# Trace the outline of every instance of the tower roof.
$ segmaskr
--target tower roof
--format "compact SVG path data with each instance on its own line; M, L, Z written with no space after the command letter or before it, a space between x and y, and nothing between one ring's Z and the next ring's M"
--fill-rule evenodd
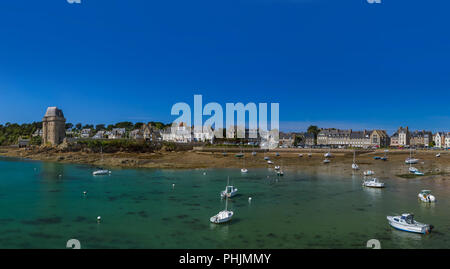
M45 117L64 117L62 110L57 108L58 107L48 107L46 112Z

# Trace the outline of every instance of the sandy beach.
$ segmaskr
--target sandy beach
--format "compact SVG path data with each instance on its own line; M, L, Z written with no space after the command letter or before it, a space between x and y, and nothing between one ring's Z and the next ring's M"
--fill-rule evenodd
M266 167L270 169L274 165L268 165L264 159L266 155L277 165L281 165L284 171L297 170L313 173L344 175L362 174L364 170L374 170L379 178L392 178L407 179L413 177L408 171L408 166L404 161L409 155L409 150L390 150L388 154L388 161L374 160L373 156L384 156L384 150L364 151L357 151L357 160L360 170L352 171L353 150L331 150L333 156L329 164L323 164L325 150L314 150L311 157L308 157L309 150L291 150L279 149L280 156L276 156L276 152L258 153L255 157L249 152L245 153L245 159L236 157L234 153L229 152L226 156L221 152L183 151L177 152L133 153L122 152L110 154L103 154L103 161L100 153L72 152L61 152L50 149L36 149L0 148L0 156L25 158L29 159L53 162L86 164L96 166L132 168L196 169L219 168L242 168L245 160L245 168L262 168ZM445 180L450 179L450 152L441 151L441 157L436 158L437 151L417 150L414 156L420 160L414 166L426 174L421 179ZM303 153L303 157L298 156Z

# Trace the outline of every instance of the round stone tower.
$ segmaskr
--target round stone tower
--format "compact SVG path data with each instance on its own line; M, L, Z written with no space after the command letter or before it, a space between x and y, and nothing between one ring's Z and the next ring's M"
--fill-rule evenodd
M42 123L43 125L43 143L44 145L48 144L55 145L62 143L65 136L65 125L66 119L65 119L62 111L56 107L48 107Z

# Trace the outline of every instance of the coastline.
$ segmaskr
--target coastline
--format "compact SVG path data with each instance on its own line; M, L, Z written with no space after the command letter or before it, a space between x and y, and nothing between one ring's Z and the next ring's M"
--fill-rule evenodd
M341 175L350 175L361 174L365 170L375 170L379 179L392 178L405 179L414 178L440 180L450 180L450 153L441 151L441 158L434 157L437 151L425 150L418 150L414 156L419 159L419 163L413 166L425 173L425 176L411 176L408 172L408 166L404 161L409 155L409 150L391 150L388 154L388 161L374 160L373 156L383 156L384 150L358 151L356 159L361 170L354 171L350 168L353 161L353 150L347 149L332 150L333 157L330 164L323 164L324 154L328 150L312 150L312 157L308 157L309 150L303 149L279 149L280 156L276 156L276 151L264 153L258 152L255 157L249 152L245 152L245 168L271 168L263 159L266 155L277 165L281 165L284 171L294 170L301 170L306 172ZM235 157L235 153L229 152L226 157L220 152L194 151L196 150L172 152L159 151L152 153L131 153L123 152L103 154L103 161L100 153L74 152L63 152L52 149L29 149L1 147L0 156L24 158L35 160L51 162L82 164L97 166L124 168L190 169L227 168L241 169L244 164L244 159ZM304 157L298 157L301 152Z

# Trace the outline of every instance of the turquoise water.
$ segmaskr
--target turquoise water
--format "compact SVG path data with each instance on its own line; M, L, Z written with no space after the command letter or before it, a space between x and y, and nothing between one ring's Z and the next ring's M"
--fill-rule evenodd
M251 169L247 175L242 175L238 169L221 169L201 170L114 169L111 176L97 177L92 176L93 167L82 165L72 165L0 158L0 248L65 248L67 240L74 238L80 240L82 248L365 248L367 240L374 238L380 240L382 248L450 248L450 183L446 181L426 181L418 179L398 180L383 179L388 187L382 190L362 188L360 176L340 177L286 169L284 177L278 179L275 173L266 169ZM435 229L431 235L417 235L394 230L387 225L386 215L414 211L417 220L435 225ZM209 218L224 208L225 204L220 198L219 193L225 186L228 175L233 184L239 189L239 195L229 201L229 207L236 213L231 223L220 225L210 224ZM417 193L422 189L432 189L439 202L432 207L418 202ZM102 223L97 223L96 219L100 214ZM88 191L87 197L82 196L83 191Z

